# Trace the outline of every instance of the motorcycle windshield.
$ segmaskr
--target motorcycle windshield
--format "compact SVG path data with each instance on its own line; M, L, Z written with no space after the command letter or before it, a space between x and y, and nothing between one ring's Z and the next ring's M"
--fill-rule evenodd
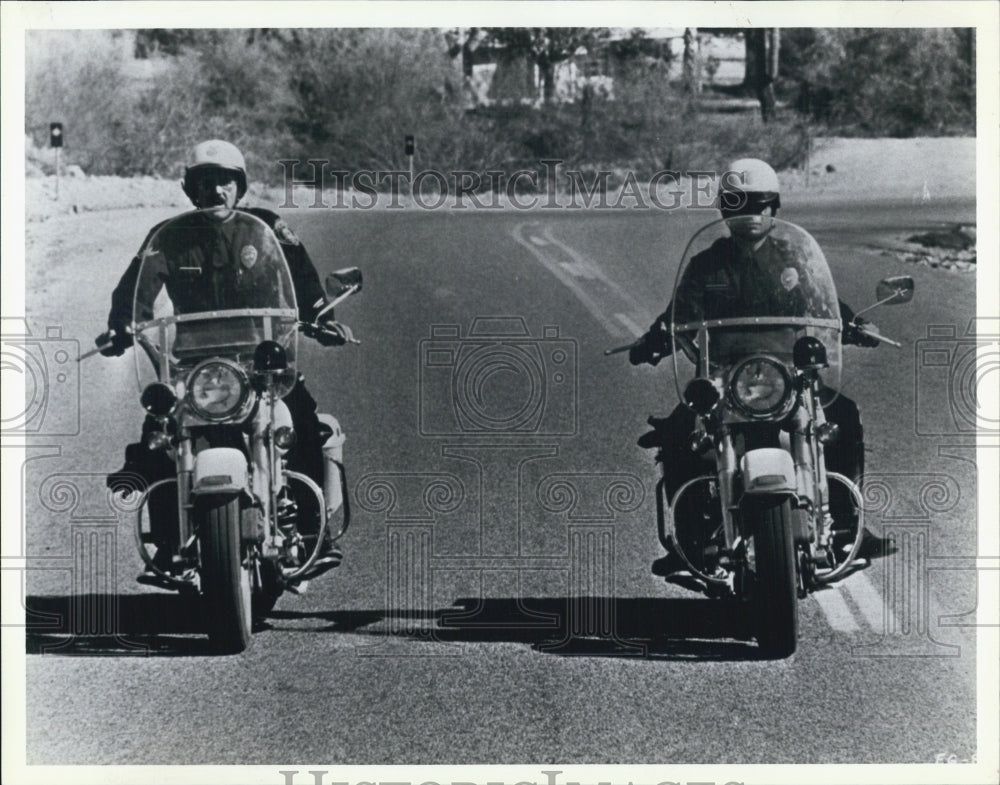
M733 372L746 373L744 360L761 354L776 360L791 374L794 370L793 347L805 335L818 339L826 349L827 365L818 372L829 394L821 397L828 404L840 386L841 358L841 319L835 284L823 253L814 238L799 226L774 218L758 215L719 220L699 230L687 245L676 279L671 308L671 330L676 381L681 398L686 385L695 375L712 379L718 388L732 392L737 381Z
M199 362L210 357L226 357L250 369L256 347L264 340L277 341L285 350L290 370L294 371L298 314L291 275L279 243L271 229L262 220L243 212L216 208L189 212L176 217L159 226L141 252L141 265L134 294L133 329L136 340L153 362L160 381L173 381ZM141 386L143 373L141 361L137 365Z

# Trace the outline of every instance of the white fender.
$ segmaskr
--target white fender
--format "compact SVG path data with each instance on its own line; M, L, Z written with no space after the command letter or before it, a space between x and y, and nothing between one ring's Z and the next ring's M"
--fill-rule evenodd
M328 516L340 508L343 502L340 464L343 462L343 445L346 438L336 418L329 414L319 412L318 419L331 428L333 432L322 447L324 466L324 493Z
M283 400L277 400L274 404L274 416L273 425L275 429L282 427L293 427L291 412Z
M791 455L785 450L778 448L762 448L748 451L741 459L740 466L743 482L743 494L795 494L797 486L795 468Z
M246 456L237 448L208 448L196 454L193 476L192 494L240 492L248 489L248 469Z

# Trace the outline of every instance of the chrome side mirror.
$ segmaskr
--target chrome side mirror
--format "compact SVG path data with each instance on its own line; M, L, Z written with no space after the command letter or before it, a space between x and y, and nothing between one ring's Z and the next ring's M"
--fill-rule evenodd
M359 292L362 288L362 274L360 269L356 267L352 267L334 271L328 275L325 282L325 288L328 296L334 300L349 292Z
M902 304L910 302L913 298L915 286L913 278L909 276L896 276L883 279L877 284L876 293L876 299L880 304L887 305Z

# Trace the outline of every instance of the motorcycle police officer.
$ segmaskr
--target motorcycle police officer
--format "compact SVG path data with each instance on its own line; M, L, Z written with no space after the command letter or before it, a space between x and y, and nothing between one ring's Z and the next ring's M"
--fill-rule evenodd
M223 224L231 209L246 212L265 222L278 239L292 277L301 321L311 323L327 302L317 271L304 246L283 220L269 209L237 206L247 192L246 163L237 146L222 140L209 140L195 146L182 182L182 189L197 209L216 208L213 212L198 217ZM323 486L322 446L325 436L316 414L317 405L300 376L298 382L284 400L290 411L297 441L287 454L289 468L306 474ZM162 223L151 230L112 293L107 331L95 340L103 356L121 356L132 343L133 302L144 250ZM147 417L140 442L127 447L124 467L107 478L110 487L126 475L139 475L148 483L173 475L173 463L165 454L147 449L146 438L156 422ZM179 281L162 281L172 289L172 296L191 305L186 311L206 310L195 303L224 300L233 294L224 290L230 283L213 265L210 258L202 262L207 275ZM348 327L336 322L329 313L320 323L322 330L309 334L325 346L342 345L353 338ZM167 493L157 499L155 490L150 502L150 523L155 541L158 531L169 530L169 524L158 523L175 514ZM309 578L338 565L343 557L339 550L328 538ZM156 576L147 572L138 576L141 583L156 583ZM157 292L140 292L140 301L152 303ZM318 513L304 509L297 512L308 527L307 517ZM157 554L167 555L170 548L157 548Z
M769 240L767 222L752 217L775 216L781 203L777 175L765 161L747 158L734 161L721 181L718 204L723 219L746 215L749 219L731 225L732 237L720 240L691 260L687 274L694 277L683 290L696 295L683 303L670 303L645 334L628 351L631 364L655 364L672 352L670 326L674 309L706 319L763 313L785 313L792 317L805 304L794 302L794 294L782 285L774 286L773 271L789 263L782 260L782 249ZM694 412L680 403L667 418L650 420L654 430L639 438L639 446L658 449L664 468L664 486L669 504L682 484L712 469L707 462L690 451L689 438L696 425ZM857 404L841 393L825 406L826 419L839 427L839 437L826 447L825 460L828 469L858 481L864 470L863 430ZM851 309L840 301L841 342L874 348L879 340L857 328L866 322L855 319ZM653 562L652 573L672 580L688 569L679 555L669 548L667 554ZM855 516L848 493L839 484L831 488L831 513L835 520L847 521ZM688 516L682 511L674 517L681 532Z

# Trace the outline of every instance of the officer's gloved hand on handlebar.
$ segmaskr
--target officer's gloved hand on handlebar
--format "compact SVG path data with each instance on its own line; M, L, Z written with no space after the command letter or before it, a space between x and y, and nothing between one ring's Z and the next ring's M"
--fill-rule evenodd
M353 333L349 327L332 319L327 319L322 321L317 325L318 329L310 330L308 334L317 340L321 345L329 347L343 345L354 340Z
M859 318L855 318L854 320L845 324L842 339L842 343L856 345L869 348L877 347L881 343L880 339L870 333L878 333L877 327L863 319ZM867 324L867 331L861 328Z
M95 343L100 349L100 355L107 357L113 357L122 356L127 348L133 345L133 337L130 326L124 322L109 322L109 330L101 334L95 339Z
M672 352L669 343L669 333L664 322L657 321L650 328L629 350L629 360L632 365L647 363L655 366L666 356Z

